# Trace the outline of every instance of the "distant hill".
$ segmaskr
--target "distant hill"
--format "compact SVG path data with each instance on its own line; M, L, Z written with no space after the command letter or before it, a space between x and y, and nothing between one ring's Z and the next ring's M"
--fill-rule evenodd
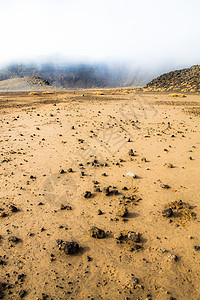
M172 92L185 92L199 93L200 91L200 65L196 65L189 68L174 71L167 73L164 74L154 79L146 85L147 90L155 91Z
M153 72L149 70L135 68L135 69L123 64L116 66L117 65L96 64L92 65L88 64L60 64L46 63L44 64L13 64L1 70L0 71L0 90L40 90L45 87L45 89L58 88L70 89L93 88L107 88L141 86L145 86L146 91L177 92L200 92L200 65L193 66L189 68L173 71L162 75L152 80L157 74L161 74L161 70ZM13 81L4 82L9 79ZM20 79L24 79L24 81L17 81Z
M93 65L85 64L59 65L52 64L47 64L37 65L32 64L26 65L11 65L4 69L0 71L0 81L13 78L21 78L34 76L38 77L43 78L53 85L59 88L95 88L133 86L142 86L148 82L152 77L148 72L140 69L136 69L132 72L128 67L122 66L110 66L102 64Z
M33 77L15 78L13 78L0 81L0 91L31 91L48 90L52 90L54 87L50 85L50 84L48 81L36 76L31 76Z

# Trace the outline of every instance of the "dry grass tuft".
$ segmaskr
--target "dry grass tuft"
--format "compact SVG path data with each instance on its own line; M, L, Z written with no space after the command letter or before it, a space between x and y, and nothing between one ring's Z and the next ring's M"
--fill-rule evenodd
M92 94L99 95L104 95L104 93L102 92L95 92Z
M187 96L183 94L179 94L173 93L175 94L169 94L168 97L179 97L182 98Z
M54 92L50 91L46 91L42 92L42 94L54 94Z
M40 95L38 94L40 93L36 92L33 91L28 94L30 95Z

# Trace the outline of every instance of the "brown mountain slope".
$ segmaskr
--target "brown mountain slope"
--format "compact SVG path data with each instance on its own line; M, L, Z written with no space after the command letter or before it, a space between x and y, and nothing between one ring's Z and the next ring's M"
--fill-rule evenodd
M196 65L186 69L178 70L167 73L164 74L154 79L149 83L147 84L146 88L151 91L172 92L172 91L179 92L183 92L200 93L200 65Z

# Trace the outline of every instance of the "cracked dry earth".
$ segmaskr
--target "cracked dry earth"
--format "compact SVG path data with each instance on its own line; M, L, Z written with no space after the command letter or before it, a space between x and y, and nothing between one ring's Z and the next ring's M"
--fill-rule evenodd
M0 95L0 271L0 298L9 299L169 299L200 299L200 285L199 281L200 265L200 204L199 200L200 156L200 126L199 115L192 113L193 108L197 109L200 105L200 96L190 95L183 99L174 99L172 104L166 95L161 95L136 93L124 94L107 90L99 96L92 91L69 91L46 95L30 95L26 93L5 93Z

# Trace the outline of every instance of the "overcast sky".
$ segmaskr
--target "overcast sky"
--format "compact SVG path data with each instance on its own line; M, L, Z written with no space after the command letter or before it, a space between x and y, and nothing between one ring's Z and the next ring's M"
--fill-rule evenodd
M0 0L0 35L1 39L0 50L0 66L13 62L44 60L55 58L59 61L65 60L86 61L92 62L125 61L133 65L141 66L148 65L156 67L160 64L179 65L200 64L200 0L97 0Z

